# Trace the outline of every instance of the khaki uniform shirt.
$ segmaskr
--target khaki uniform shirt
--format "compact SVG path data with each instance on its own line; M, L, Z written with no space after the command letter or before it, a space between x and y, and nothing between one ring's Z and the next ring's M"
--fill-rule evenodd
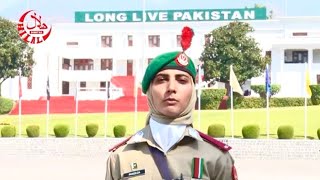
M173 146L165 154L171 175L174 179L181 179L188 180L192 179L193 171L192 172L193 160L195 158L203 158L204 161L202 180L233 180L234 167L233 166L234 162L228 151L223 151L213 145L202 139L197 131L191 127L187 127L183 137ZM113 150L116 150L111 153L107 161L106 180L132 179L147 180L161 180L162 178L160 173L153 159L148 146L155 147L162 151L153 139L150 127L146 126L145 128L135 134L125 143L121 147L116 146ZM139 175L136 174L137 170Z

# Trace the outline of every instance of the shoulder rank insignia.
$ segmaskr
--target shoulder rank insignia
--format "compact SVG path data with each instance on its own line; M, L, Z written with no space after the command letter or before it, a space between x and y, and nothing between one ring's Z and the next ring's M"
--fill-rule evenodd
M124 145L130 140L132 136L128 138L121 142L117 144L111 148L110 147L109 152L113 152L119 148L120 147Z
M229 145L225 144L218 140L214 139L214 138L203 133L199 131L198 132L202 139L218 148L223 151L228 151L232 148Z

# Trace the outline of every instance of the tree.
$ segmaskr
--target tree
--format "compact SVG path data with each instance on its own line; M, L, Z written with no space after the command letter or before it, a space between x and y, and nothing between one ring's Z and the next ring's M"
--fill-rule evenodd
M35 62L32 57L33 55L33 49L26 43L21 39L18 33L17 26L16 24L10 21L0 17L0 97L1 95L1 86L3 82L7 79L11 77L17 76L19 73L19 69L21 69L22 76L30 76L32 68Z
M204 75L205 80L215 79L221 82L225 82L227 83L229 79L230 65L233 65L233 69L235 73L240 84L244 84L245 81L254 77L260 76L265 69L267 63L270 63L270 58L266 56L264 58L261 54L261 51L258 46L254 38L250 37L250 33L254 31L252 27L248 23L240 22L232 22L227 25L223 26L211 31L208 35L210 37L200 58L200 59L204 61Z

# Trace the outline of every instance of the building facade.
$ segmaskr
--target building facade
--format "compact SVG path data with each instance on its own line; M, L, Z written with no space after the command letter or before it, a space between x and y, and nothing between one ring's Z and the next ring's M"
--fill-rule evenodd
M249 23L255 30L250 36L254 37L262 51L262 55L270 55L272 60L271 67L271 83L281 85L281 90L278 95L282 97L301 97L305 95L305 70L309 68L311 84L320 84L320 17L282 17L271 19L239 19L238 14L234 13L225 19L215 20L205 20L198 16L198 20L160 21L161 17L156 21L125 22L121 21L113 22L106 22L106 16L86 16L88 22L76 22L80 19L76 16L75 23L64 23L52 24L52 32L50 36L44 43L34 46L35 51L34 56L36 63L32 72L32 76L22 78L22 88L23 94L22 99L38 99L46 94L46 86L47 76L50 80L50 90L51 96L72 96L81 94L78 98L87 99L103 99L107 96L104 88L110 87L109 97L114 99L123 95L121 88L112 83L112 78L118 76L134 76L139 84L149 62L160 53L177 50L181 50L180 43L181 29L186 25L193 28L195 35L192 41L192 45L187 53L197 64L205 45L208 40L207 34L214 29L227 24L234 20L240 20ZM2 96L18 100L18 77L5 80L2 86ZM249 89L251 84L264 84L264 74L259 77L253 78L245 85L244 89ZM207 17L204 11L203 18ZM105 22L94 22L100 20ZM211 17L215 17L211 12Z

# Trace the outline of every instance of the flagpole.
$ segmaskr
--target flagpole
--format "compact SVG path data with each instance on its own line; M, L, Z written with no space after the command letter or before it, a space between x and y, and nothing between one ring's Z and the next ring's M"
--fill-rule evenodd
M76 101L75 116L75 123L74 121L75 125L75 134L74 135L76 139L77 136L77 132L78 126L77 128L78 124L78 91L77 93L78 89L78 81L76 81Z
M107 115L108 101L109 92L109 88L108 84L109 84L107 80L106 82L106 93L105 106L104 121L104 138L106 138L107 134ZM108 69L107 72L109 71Z
M201 130L201 89L202 91L201 86L201 74L200 69L201 71L201 65L199 61L198 70L198 129Z
M46 136L48 139L48 130L49 130L48 126L49 122L48 124L49 120L49 111L50 107L49 109L50 104L48 98L47 100L47 108L46 121Z
M18 117L19 121L18 119L19 123L19 137L21 137L21 104L22 100L21 102L22 93L21 78L21 68L19 68L19 81L18 79L19 83L18 81L19 85L19 119Z
M307 85L308 87L308 82L307 82L309 77L307 76L309 76L308 71L307 63L305 61L305 84L306 90L303 92L305 92L304 95L305 98L303 99L305 100L304 103L304 138L307 139L307 98L308 94L307 89L308 89Z
M231 102L231 133L233 139L234 137L234 118L233 103L233 90L232 86L230 86L230 90Z
M266 68L266 85L265 83L266 89L266 122L267 120L266 124L267 138L268 140L269 138L270 131L269 133L270 128L270 124L269 119L270 119L269 115L270 117L269 110L269 103L270 89L269 84L270 86L269 75L269 66L267 63Z
M230 67L230 72L229 79L230 93L229 91L231 98L231 130L232 138L234 138L234 108L233 105L234 107L233 99L234 101L233 93L234 91L242 95L243 95L243 92L241 87L233 70L233 68L231 64Z
M46 91L47 97L47 101L46 105L47 103L46 118L46 136L48 139L49 129L49 115L50 111L49 113L50 109L50 92L49 77L49 63L50 65L49 57L49 53L47 53L47 76Z
M270 122L269 121L270 117L268 116L270 116L269 111L269 92L267 92L266 95L266 101L267 103L266 108L266 112L267 126L267 139L269 139L269 137L270 131L269 133L270 126Z

